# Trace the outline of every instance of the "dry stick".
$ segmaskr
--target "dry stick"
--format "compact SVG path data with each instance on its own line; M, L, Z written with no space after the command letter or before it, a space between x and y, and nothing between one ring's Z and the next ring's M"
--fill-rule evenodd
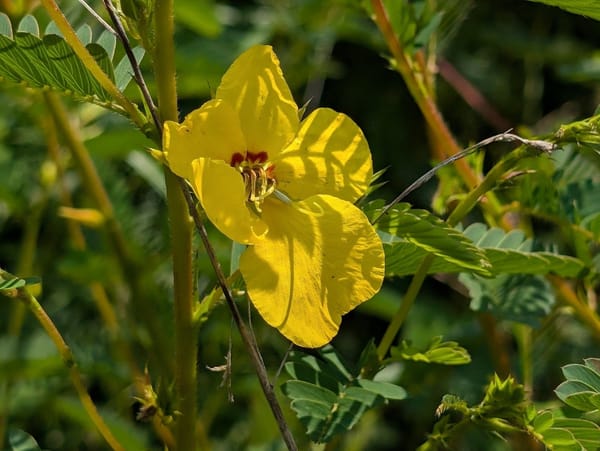
M276 420L284 441L289 451L298 451L297 446L285 419L270 382L257 345L250 332L243 321L233 298L225 277L210 241L203 223L197 211L192 197L184 181L181 179L181 187L187 201L190 212L208 255L210 261L215 271L220 286L238 329L249 353L257 374L263 392Z

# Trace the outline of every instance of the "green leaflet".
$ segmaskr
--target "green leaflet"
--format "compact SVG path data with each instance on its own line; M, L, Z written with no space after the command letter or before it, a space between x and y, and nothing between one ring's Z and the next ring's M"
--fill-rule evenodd
M5 280L0 277L0 291L3 290L9 290L13 289L20 288L26 285L26 281L25 280L20 278L16 278Z
M8 432L8 440L10 447L10 451L41 451L37 442L32 436L25 432L19 429L14 429L10 428Z
M77 99L99 104L118 111L118 106L112 104L112 98L94 78L68 44L60 35L51 33L52 26L49 26L46 35L40 37L38 24L33 16L26 16L20 23L18 29L14 34L9 18L0 12L0 80L16 83L31 88L42 90L50 89L72 96ZM87 25L78 30L78 35L90 53L102 69L121 91L125 88L131 79L132 70L128 60L124 57L115 70L112 60L116 44L116 39L105 31L96 42L92 42L92 32ZM133 50L136 58L141 59L144 50L137 48Z
M471 358L467 350L461 347L458 343L453 341L442 342L442 336L433 337L425 350L419 349L404 339L399 346L391 348L391 361L396 361L409 360L427 363L434 363L448 365L457 365L466 364L471 362Z
M545 411L538 413L532 424L535 432L540 436L544 444L554 450L564 451L587 450L597 450L600 446L600 427L595 423L586 419L565 417L558 409L553 411ZM597 411L600 405L600 360L595 358L584 359L584 365L578 364L570 364L561 368L566 380L557 387L555 392L559 399L575 409L584 412Z
M600 443L600 429L596 424L589 420L574 418L554 418L552 426L542 433L544 443L552 447L553 451L564 451L597 450Z
M600 3L596 1L584 0L529 0L546 4L551 6L555 6L575 14L586 16L596 20L600 20Z
M437 31L440 26L444 13L455 10L459 2L452 2L443 10L434 10L427 2L420 0L411 2L391 0L384 0L383 4L389 18L392 27L398 39L402 46L410 51L415 51L425 46L428 42L432 34ZM370 1L363 1L363 6L369 14L373 13L372 7Z
M485 279L473 274L462 273L458 279L468 288L471 299L470 308L475 311L490 312L497 318L520 322L537 327L541 319L550 312L555 302L554 295L548 283L541 275L552 272L568 276L576 276L583 268L583 263L570 257L556 255L551 253L531 252L532 242L526 238L523 232L515 230L508 233L496 228L488 229L484 224L473 224L464 231L465 235L471 238L477 245L485 250L497 276L492 279Z
M497 228L488 229L484 224L473 224L464 231L465 235L474 241L477 246L484 249L487 256L492 264L493 274L541 274L554 273L566 277L576 277L584 268L584 263L575 258L548 252L531 252L532 244L531 240L527 239L522 231L516 230L507 233Z
M568 405L583 412L595 410L600 408L600 359L585 359L585 365L577 364L566 365L562 369L564 375L567 380L559 385L555 390L556 396Z
M330 441L335 435L348 431L357 423L365 412L390 400L398 400L406 398L406 391L401 387L389 383L358 378L342 362L340 358L332 347L326 346L317 356L294 352L290 357L290 361L285 365L285 369L292 378L282 385L282 391L291 401L291 406L306 429L307 433L313 442L322 443Z

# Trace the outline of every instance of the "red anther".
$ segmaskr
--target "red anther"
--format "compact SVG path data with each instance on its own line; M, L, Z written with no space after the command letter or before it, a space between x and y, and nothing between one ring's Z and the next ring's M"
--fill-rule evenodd
M260 164L264 163L268 160L268 156L267 152L263 151L261 151L256 153L252 152L247 152L246 160L250 162L251 163L260 163Z
M231 157L230 166L235 167L236 167L242 163L245 159L245 157L240 153L237 152Z

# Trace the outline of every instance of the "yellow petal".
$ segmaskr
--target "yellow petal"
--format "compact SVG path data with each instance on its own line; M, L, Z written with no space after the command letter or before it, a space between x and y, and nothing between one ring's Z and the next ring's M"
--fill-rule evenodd
M287 146L274 162L278 188L293 199L303 199L316 194L329 194L353 202L365 193L372 176L372 162L369 146L360 128L347 116L327 108L319 108L312 113L301 123L299 132L291 144Z
M268 198L263 205L263 220L270 226L266 237L246 250L240 259L240 269L245 281L250 299L266 322L277 329L295 344L304 347L319 347L329 342L337 333L342 315L373 296L381 287L384 274L384 255L381 242L364 214L351 203L328 195L311 196L302 202L287 204Z
M191 184L209 219L223 234L235 241L245 244L251 244L259 240L267 231L267 225L253 212L249 210L246 198L245 188L242 176L238 171L225 162L204 158L199 158L192 163L193 173Z
M188 180L192 179L192 161L201 157L222 160L230 164L232 155L237 152L245 155L246 146L237 114L233 108L222 100L212 100L207 102L187 116L182 124L166 121L164 125L163 144L163 150L167 152L167 160L172 171L178 175Z
M299 123L297 106L282 73L278 59L270 46L254 46L238 57L224 75L216 93L216 98L225 100L235 108L238 112L248 151L254 152L266 151L271 159L293 138Z

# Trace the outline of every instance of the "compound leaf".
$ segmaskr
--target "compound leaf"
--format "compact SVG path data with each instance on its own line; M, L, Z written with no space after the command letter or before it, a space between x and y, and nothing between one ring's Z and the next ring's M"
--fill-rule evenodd
M330 441L335 435L348 431L357 423L365 412L390 400L404 399L407 395L403 388L389 383L359 378L343 364L338 354L330 347L326 347L318 354L308 355L294 352L285 366L287 372L293 378L282 385L282 391L291 401L290 405L304 425L309 436L314 442L323 443Z

